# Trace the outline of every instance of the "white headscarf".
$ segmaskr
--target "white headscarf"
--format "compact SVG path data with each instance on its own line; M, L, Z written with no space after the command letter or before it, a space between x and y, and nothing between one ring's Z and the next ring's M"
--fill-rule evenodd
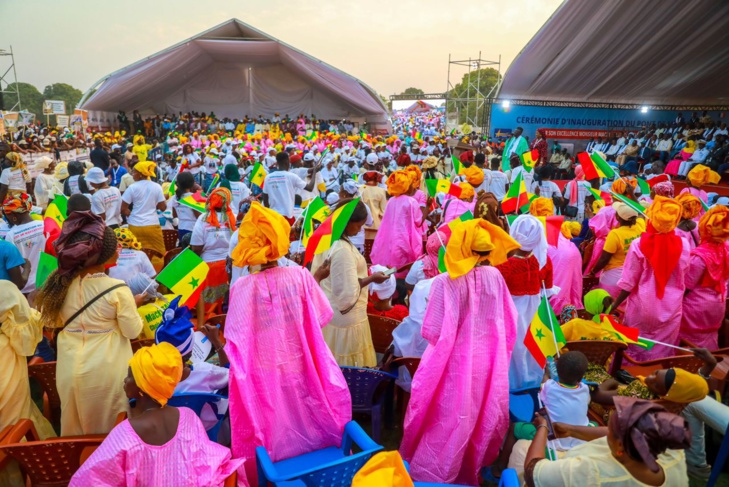
M373 283L369 284L369 294L375 294L379 300L385 300L389 298L394 294L396 287L396 280L394 274L389 277L389 279L381 284ZM384 272L388 270L387 267L380 265L374 265L370 268L372 273L380 272Z
M521 246L521 250L531 252L538 260L540 269L546 265L547 259L547 251L548 245L544 226L537 218L531 215L525 214L517 217L511 226L510 231L510 236L516 240Z
M357 182L352 179L349 179L342 184L342 189L350 195L352 196L356 196L359 188Z

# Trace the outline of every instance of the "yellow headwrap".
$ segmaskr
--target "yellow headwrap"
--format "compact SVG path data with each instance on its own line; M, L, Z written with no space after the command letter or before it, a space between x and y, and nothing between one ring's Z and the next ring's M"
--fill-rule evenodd
M645 211L650 223L658 233L667 233L676 228L681 219L683 207L673 199L657 195L650 207Z
M721 178L719 174L713 171L708 167L699 163L688 173L687 178L693 187L699 188L706 184L715 184L719 182Z
M630 184L634 189L637 185L637 180L632 179L628 179L626 184L626 178L620 178L613 182L611 186L611 190L616 193L621 195L625 194L627 188L627 184Z
M597 200L593 201L592 206L593 214L598 214L599 210L606 206L605 201L603 200Z
M570 239L579 235L582 229L582 225L575 221L566 221L560 226L561 233L565 238Z
M484 171L473 163L471 166L462 170L462 174L466 177L467 182L473 186L476 187L482 184L484 179Z
M409 173L404 170L398 170L391 174L388 178L386 183L388 192L390 195L395 197L407 193L411 188L413 179Z
M699 231L701 242L711 242L720 243L729 239L729 208L722 205L716 205L709 210L706 214L701 217L699 224Z
M289 248L291 227L284 217L274 211L264 207L259 203L254 201L239 228L238 244L232 252L232 258L235 266L240 267L260 265L275 261L286 254Z
M137 351L129 362L133 377L136 384L142 391L164 407L168 400L172 396L177 385L181 379L183 368L182 357L177 348L166 342L148 347L144 347Z
M132 232L127 228L115 228L114 231L118 242L123 248L137 250L142 250L142 245L136 238Z
M445 260L445 266L452 280L466 274L479 262L487 259L494 267L506 262L508 253L521 247L509 234L499 227L481 219L473 219L458 225L454 229L446 247ZM483 257L473 251L483 252L490 251L489 256Z
M409 165L404 169L410 176L412 180L411 187L415 187L419 186L422 177L422 173L419 167L415 165Z
M144 176L149 179L151 177L155 175L156 165L154 162L149 161L139 162L132 168Z
M679 194L674 200L683 206L682 214L682 218L688 220L694 219L697 215L698 216L702 209L702 205L700 200L695 196L687 192Z
M529 208L529 212L532 216L539 217L554 216L554 204L552 198L540 197L532 201Z
M692 373L680 368L674 368L675 374L675 378L666 395L661 398L677 403L685 404L701 400L707 396L709 389L706 380L697 374Z
M398 451L388 451L379 453L372 457L357 473L352 480L351 487L413 487L413 482L405 467L402 459Z
M461 194L459 198L460 199L468 202L472 201L475 196L475 191L472 185L467 182L462 182L457 185L461 188Z

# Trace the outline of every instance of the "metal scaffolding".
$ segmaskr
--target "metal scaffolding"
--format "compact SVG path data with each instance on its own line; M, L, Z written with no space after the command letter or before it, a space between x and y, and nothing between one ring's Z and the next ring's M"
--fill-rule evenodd
M453 60L449 53L449 58L447 88L445 93L446 119L447 128L452 129L464 122L483 134L487 134L490 117L490 99L498 92L502 79L500 70L501 62L501 55L497 61L482 60L480 51L478 57L465 60ZM451 81L452 66L468 67L467 78L466 93L454 94L455 86ZM495 67L498 72L498 81L487 94L481 91L481 70L489 67ZM478 73L474 76L470 76L473 71ZM457 85L461 80L460 78L456 81Z
M4 49L0 49L0 72L3 72L0 76L0 110L9 111L21 111L21 105L20 94L17 79L12 46L11 45L9 51Z

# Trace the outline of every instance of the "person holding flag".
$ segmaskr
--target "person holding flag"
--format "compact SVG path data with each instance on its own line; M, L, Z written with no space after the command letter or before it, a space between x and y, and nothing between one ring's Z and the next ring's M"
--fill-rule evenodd
M517 313L503 278L495 267L505 262L508 253L520 245L502 229L481 219L474 219L457 225L453 230L444 257L447 274L441 274L433 280L421 332L428 344L417 373L413 379L411 396L404 422L404 434L400 449L403 458L410 463L410 473L415 481L477 485L480 467L492 463L496 458L508 426L508 384L507 370L517 335ZM468 310L461 304L468 303Z
M638 328L642 338L653 339L673 345L677 344L682 314L682 305L685 288L685 277L689 262L689 245L675 233L675 229L681 218L683 206L671 199L657 195L651 206L646 210L649 218L646 232L640 237L633 240L627 253L621 277L616 286L621 289L612 309L618 309L622 303L627 301L624 325ZM662 358L674 354L670 348L661 346L644 349L631 344L629 349L630 355L640 361Z

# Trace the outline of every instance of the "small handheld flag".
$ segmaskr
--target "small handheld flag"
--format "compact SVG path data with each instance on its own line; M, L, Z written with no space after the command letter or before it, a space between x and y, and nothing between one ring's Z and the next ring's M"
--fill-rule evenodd
M461 196L462 191L460 187L456 184L454 184L447 180L443 179L426 179L425 184L429 194L431 197L435 197L438 192L440 192L451 195L457 198Z
M251 184L255 184L261 188L263 188L264 180L267 174L265 169L260 162L256 162L254 165L250 175L250 180Z
M179 200L179 203L200 213L205 213L205 206L207 198L203 195L201 191L200 191Z
M526 334L524 342L527 349L538 363L540 367L545 368L547 357L559 354L559 349L565 345L566 341L556 317L549 303L545 294L543 294L537 312L534 317Z
M360 200L360 198L356 198L346 204L338 208L316 229L308 240L303 266L307 264L313 260L314 256L322 253L330 248L334 242L340 239L344 231L355 208Z
M524 206L529 204L529 201L525 184L523 179L521 171L514 182L510 187L505 197L502 201L502 210L505 214L509 213L513 213Z
M189 248L183 251L176 257L157 275L156 280L160 283L168 288L174 294L181 296L181 303L191 308L196 305L202 291L210 267L196 254Z
M536 163L539 159L539 151L536 149L535 149L522 153L519 157L524 167L528 172L532 171Z

